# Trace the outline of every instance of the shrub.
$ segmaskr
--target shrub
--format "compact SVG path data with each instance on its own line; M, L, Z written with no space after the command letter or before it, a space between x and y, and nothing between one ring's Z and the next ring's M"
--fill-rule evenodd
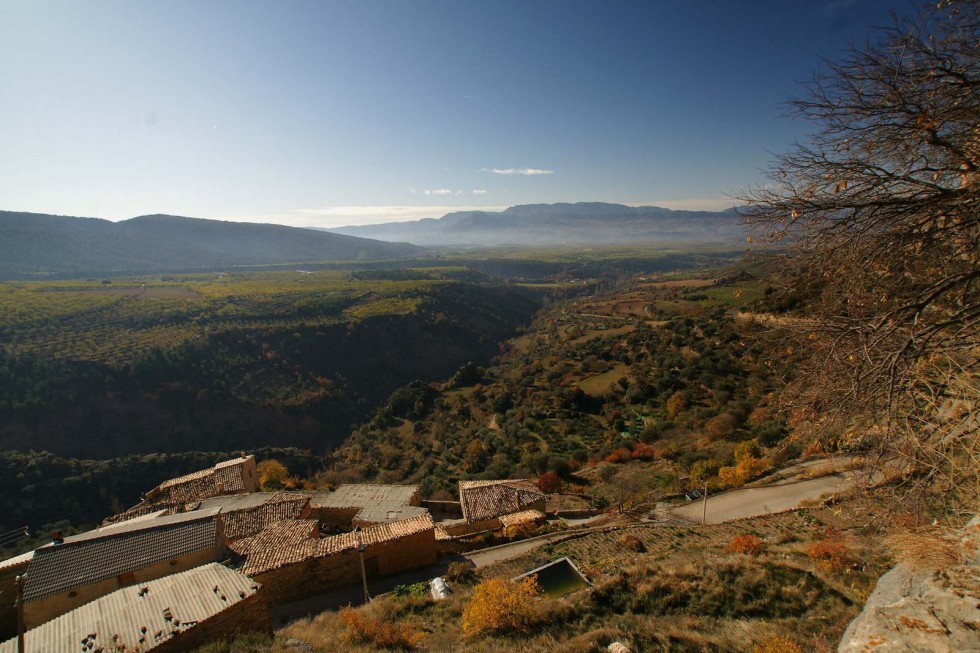
M656 449L651 445L643 443L637 443L634 447L631 458L635 460L643 460L645 461L654 460L656 456Z
M265 491L272 491L284 488L289 477L288 469L276 459L266 459L257 465L257 470L261 487Z
M763 548L762 540L757 536L750 534L744 534L733 537L725 549L728 553L738 553L750 555L757 555L762 552Z
M466 583L474 581L476 577L473 569L472 563L466 562L453 562L449 564L444 577L451 582L458 583Z
M828 531L825 537L810 544L807 549L807 556L828 571L839 572L851 565L853 560L849 547L838 532Z
M737 421L735 417L729 413L722 413L710 419L705 425L703 430L710 440L720 440L728 438L734 435L737 425Z
M699 485L712 476L714 476L722 466L721 460L713 459L706 460L697 460L691 465L689 473L690 479L692 483Z
M677 391L666 401L666 409L668 417L672 419L676 417L687 408L687 397L685 393L681 391Z
M349 644L366 643L374 644L383 648L390 648L408 651L416 650L424 637L424 633L412 629L402 624L386 622L365 616L350 607L345 607L340 610L340 617L347 629L341 636L342 641Z
M563 486L563 482L559 475L553 471L547 471L539 476L537 483L538 488L543 492L549 494L560 492Z
M609 454L604 460L608 463L623 463L628 462L631 458L632 453L630 449L625 447L616 449Z
M633 534L625 534L620 541L628 550L639 553L645 552L646 550L645 543Z
M404 596L411 596L419 598L428 598L430 595L429 585L425 582L421 582L408 585L396 585L392 591L395 596L403 597Z
M540 590L536 580L533 576L514 582L501 578L488 579L475 586L472 598L463 611L462 629L465 636L470 637L486 632L498 632L527 633L535 623L535 608L533 600Z

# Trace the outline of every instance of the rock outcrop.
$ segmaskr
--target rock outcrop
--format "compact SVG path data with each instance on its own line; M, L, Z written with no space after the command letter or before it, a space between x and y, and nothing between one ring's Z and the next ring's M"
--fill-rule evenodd
M980 652L980 517L975 517L966 527L960 545L960 562L943 569L917 567L908 563L901 563L880 578L863 611L848 627L838 648L839 653L949 653Z

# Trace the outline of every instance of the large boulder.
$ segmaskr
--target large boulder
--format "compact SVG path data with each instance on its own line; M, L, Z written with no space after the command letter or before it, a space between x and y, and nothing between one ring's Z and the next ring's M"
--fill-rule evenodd
M944 569L926 568L908 563L901 563L880 578L862 613L849 625L838 648L839 653L949 653L980 652L980 517L975 517L966 527L960 543L960 562Z

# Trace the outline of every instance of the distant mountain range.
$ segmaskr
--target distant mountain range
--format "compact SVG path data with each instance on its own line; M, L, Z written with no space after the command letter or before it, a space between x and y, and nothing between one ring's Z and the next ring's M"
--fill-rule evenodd
M142 216L119 222L100 219L0 211L0 279L13 279L103 275L144 272L169 272L326 261L380 260L405 257L418 253L419 248L403 243L393 243L277 225L230 222L163 215Z
M472 211L450 213L440 218L328 229L333 233L370 238L392 242L407 242L422 246L446 245L473 246L583 244L614 244L653 241L690 241L728 243L744 241L744 222L733 209L718 212L702 211L678 211L652 206L633 207L617 204L597 203L516 205L500 212Z

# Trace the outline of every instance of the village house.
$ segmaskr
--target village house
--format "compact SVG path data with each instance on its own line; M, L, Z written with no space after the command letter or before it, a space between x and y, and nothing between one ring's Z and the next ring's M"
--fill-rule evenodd
M462 519L442 521L439 526L447 536L456 537L497 530L509 526L543 521L547 495L539 491L532 481L525 479L506 479L498 480L459 481L459 491Z
M260 488L256 462L254 455L243 455L238 458L220 462L210 468L165 481L145 494L142 501L126 513L151 511L158 506L172 509L176 506L187 504L222 495L243 494L257 492Z
M58 540L35 550L27 566L27 580L24 590L24 618L28 628L32 628L120 588L153 580L221 559L227 549L218 509L174 515L136 519Z
M141 504L110 519L99 529L65 538L0 563L0 578L7 578L12 589L16 575L28 574L24 592L24 620L42 642L52 642L56 636L38 629L42 625L64 616L75 630L90 617L81 609L98 604L111 611L112 600L98 602L125 589L153 587L149 584L225 558L232 551L232 565L264 586L264 602L277 602L361 582L361 560L368 579L431 565L436 562L435 527L427 509L422 507L418 486L378 485L343 485L334 492L258 492L254 457L243 457L165 482L147 494ZM16 622L12 610L0 614L0 638L15 635ZM98 628L108 633L113 622L108 621ZM183 630L170 630L179 633L180 642L188 642ZM153 646L164 648L169 644L154 640ZM112 625L115 635L124 627Z
M339 487L333 492L314 492L311 501L312 515L319 520L325 531L330 532L346 531L356 527L364 527L397 521L428 514L428 510L422 507L419 487L414 485L390 485L346 484Z
M371 526L351 532L325 537L318 537L318 520L287 520L272 524L255 536L231 544L231 549L242 557L241 572L264 584L270 602L288 600L359 582L361 578L360 556L363 552L365 573L368 579L432 565L436 562L435 531L431 517L427 513L400 520Z
M157 651L161 653L190 650L212 639L241 630L271 630L268 608L260 585L247 576L219 564L212 563L154 580L116 590L72 610L25 633L25 651L29 653L46 653L66 651ZM14 637L0 644L0 653L16 653L19 647Z
M311 511L311 493L281 491L279 492L257 492L249 494L224 496L206 499L195 505L189 507L194 511L219 510L225 539L230 542L257 534L272 523L284 520L309 518Z

